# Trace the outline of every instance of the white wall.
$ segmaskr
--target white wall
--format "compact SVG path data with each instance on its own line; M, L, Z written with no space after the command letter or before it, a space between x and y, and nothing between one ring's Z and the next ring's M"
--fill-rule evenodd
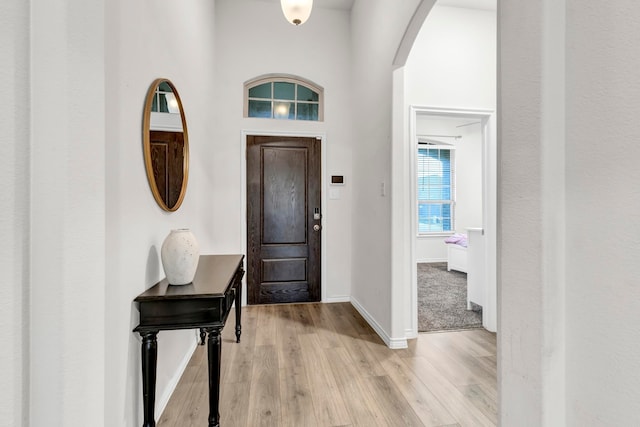
M640 152L640 129L635 118L640 114L637 45L636 29L640 21L640 11L632 0L615 0L603 8L573 0L561 1L552 0L526 5L516 0L500 1L501 91L501 224L500 228L501 324L499 347L501 425L538 426L639 425L640 375L640 333L636 303L640 298L638 255L640 251L638 212L640 208L640 173L636 165ZM598 233L593 229L605 223Z
M353 264L352 301L392 347L406 346L402 289L392 289L391 252L391 193L381 194L381 185L391 189L392 121L392 82L393 60L407 26L420 1L415 0L399 2L374 0L356 2L351 14L352 48L352 91L355 129L354 150L359 155L353 159L354 190L353 205L354 219L352 231L353 241Z
M408 105L474 109L494 109L496 104L496 12L491 10L469 9L457 7L442 6L436 3L427 17L415 41L405 64L406 82L406 101Z
M98 427L104 422L104 370L105 216L105 175L104 152L105 148L104 81L104 1L90 2L57 0L45 1L36 0L30 2L30 188L30 235L23 238L30 240L29 305L27 309L29 346L29 371L22 380L29 385L30 400L28 406L30 425L81 425L91 418Z
M629 0L608 1L606 8L599 8L590 3L568 0L566 22L566 225L566 288L567 426L598 425L640 425L640 335L638 303L640 299L640 171L638 167L640 130L637 118L640 113L640 84L638 77L640 62L637 32L640 25L640 11L636 2ZM601 229L602 233L594 233L595 226Z
M28 385L27 381L29 349L28 285L29 281L29 212L30 185L29 162L29 34L29 4L21 0L7 0L0 3L0 57L0 78L5 88L0 106L0 144L3 154L0 158L0 180L3 184L0 215L0 234L2 241L0 252L0 270L4 273L0 291L0 340L5 348L0 353L0 375L4 384L0 390L0 420L7 425L20 426L28 417Z
M498 270L499 284L500 327L498 335L498 353L501 425L544 426L565 425L565 381L571 381L565 375L565 238L564 133L565 129L564 70L565 53L564 34L564 1L546 1L535 4L504 0L499 4L500 96L499 141L499 263Z
M443 108L496 111L496 11L443 6L436 3L427 17L415 40L404 68L405 78L405 109L407 126L409 106L436 107ZM457 221L456 226L458 232L465 232L465 227L483 227L482 212L465 209L465 202L477 202L477 191L473 201L464 197L465 190L464 177L471 167L482 166L482 152L479 151L476 164L458 164L458 202L456 212ZM421 260L446 260L446 249L441 237L419 237L416 242L416 259ZM489 133L488 152L495 157L496 134ZM445 133L463 131L479 131L480 127L475 126L470 128L444 129ZM457 162L464 162L467 153L458 150ZM495 222L495 207L487 220ZM461 148L470 147L466 140L457 145ZM481 193L479 203L474 206L482 206ZM474 177L482 183L481 175ZM495 170L491 178L495 181ZM496 200L488 194L489 200ZM428 133L439 133L434 130Z
M212 220L213 206L230 203L216 194L211 160L218 155L219 141L212 137L215 129L211 106L215 99L214 85L215 43L215 8L213 2L206 0L178 3L168 0L146 0L134 3L121 0L107 2L106 7L106 136L106 255L105 414L106 426L139 426L142 422L142 405L140 347L140 336L132 331L139 321L139 314L132 301L137 295L164 277L159 255L162 242L172 228L191 228L199 243L202 253L239 252L237 245L219 244L220 227ZM168 78L174 83L181 97L186 118L190 151L190 172L186 196L179 210L173 213L162 211L153 198L145 173L142 145L142 115L146 93L153 80L159 77ZM195 331L163 331L158 334L158 370L156 408L165 403L195 345Z
M325 198L326 204L323 208L323 297L324 301L349 301L351 281L351 212L353 187L352 151L355 135L353 131L350 89L349 11L315 8L309 20L302 26L296 27L286 22L277 2L219 0L216 4L216 57L215 98L211 100L210 120L216 123L209 139L216 142L215 153L207 159L212 181L211 194L216 194L212 220L216 233L213 240L217 248L234 247L236 251L243 250L245 243L243 230L246 226L244 173L245 155L243 151L242 131L251 132L291 133L326 136L322 147L326 161L323 165L325 176L336 174L345 175L345 185L340 188L340 199L332 200ZM324 122L295 122L265 119L243 118L243 83L253 78L270 73L280 73L296 75L312 81L324 88ZM326 182L322 190L325 196L329 188Z

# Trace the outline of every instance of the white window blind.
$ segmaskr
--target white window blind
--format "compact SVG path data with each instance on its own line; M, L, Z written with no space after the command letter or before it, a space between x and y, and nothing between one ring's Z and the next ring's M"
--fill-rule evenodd
M423 234L449 232L454 229L455 184L454 161L455 150L448 148L420 144L418 149L417 164L418 233Z

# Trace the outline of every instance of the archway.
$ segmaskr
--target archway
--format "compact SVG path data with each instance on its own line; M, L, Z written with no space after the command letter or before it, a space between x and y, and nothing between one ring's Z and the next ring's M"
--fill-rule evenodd
M393 131L392 164L393 199L392 204L392 247L395 248L392 259L392 275L394 296L404 304L403 318L394 314L394 319L403 323L408 338L417 336L417 314L415 266L416 260L414 235L416 231L410 219L414 208L412 187L413 143L408 131L409 125L409 107L416 104L415 98L406 95L412 77L406 75L405 67L424 22L433 10L435 2L426 0L420 3L406 31L394 58L393 89ZM496 222L497 212L496 189L496 148L495 89L492 90L492 101L470 100L456 93L451 96L429 96L438 102L428 104L449 107L455 109L481 106L489 116L486 131L487 148L483 156L483 206L483 218L482 225L486 238L487 267L485 271L485 282L489 285L487 289L487 300L490 306L485 310L487 314L484 324L487 329L495 332L497 328L496 247ZM495 67L495 32L491 41L493 52L487 60ZM492 18L495 22L495 1L487 1L482 8L492 8ZM455 1L444 6L466 6L462 3ZM494 68L492 78L495 86L496 73ZM462 88L469 91L473 89L472 85ZM440 89L432 86L428 87L434 92ZM457 7L447 9L463 11ZM439 14L434 19L441 19Z

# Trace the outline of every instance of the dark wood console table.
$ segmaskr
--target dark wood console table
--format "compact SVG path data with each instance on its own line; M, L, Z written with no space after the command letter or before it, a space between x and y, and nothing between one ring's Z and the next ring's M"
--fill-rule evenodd
M209 427L219 427L219 406L221 339L220 335L232 306L235 301L236 319L235 334L238 343L241 335L241 280L244 274L243 263L244 255L201 255L195 277L191 284L177 286L169 285L166 278L135 298L140 312L140 324L133 330L142 336L142 364L144 420L143 427L156 427L154 415L157 359L157 335L160 330L193 329L200 329L201 345L208 338L209 402L210 410L208 420Z

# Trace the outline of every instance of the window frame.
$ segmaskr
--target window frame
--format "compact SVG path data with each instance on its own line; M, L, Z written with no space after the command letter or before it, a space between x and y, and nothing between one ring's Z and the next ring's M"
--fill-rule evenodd
M455 227L456 219L455 211L456 205L456 146L441 143L437 144L422 142L418 142L415 149L416 156L415 173L414 177L416 188L415 196L416 210L416 217L415 221L416 233L418 237L437 236L446 236L454 234L456 229ZM451 196L449 200L425 200L421 201L419 198L419 186L418 182L419 174L419 150L424 148L450 151L450 192ZM420 216L419 211L421 205L438 205L450 204L451 230L426 231L420 231Z
M257 118L288 121L303 122L324 122L324 89L320 86L306 79L297 76L285 74L268 74L250 80L244 83L243 106L243 118ZM264 83L293 83L304 87L318 94L318 120L312 120L280 118L273 117L274 113L274 102L293 102L296 106L296 110L298 104L315 104L315 102L307 102L295 100L281 100L273 97L273 93L271 99L261 99L259 100L272 102L271 111L271 117L249 117L249 100L254 98L249 98L249 90Z

